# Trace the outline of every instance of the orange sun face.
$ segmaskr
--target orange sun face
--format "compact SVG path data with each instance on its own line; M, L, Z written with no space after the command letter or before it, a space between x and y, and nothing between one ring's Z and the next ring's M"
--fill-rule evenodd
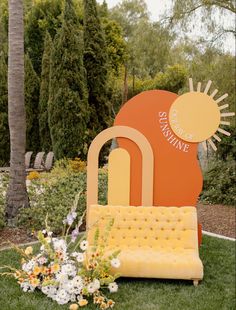
M227 98L228 94L225 94L216 100L213 98L219 90L214 90L212 94L208 95L209 90L212 82L210 80L206 86L204 92L201 92L201 83L198 83L197 87L197 91L194 91L192 79L189 79L190 87L190 92L182 95L177 98L172 105L169 114L170 125L175 134L183 140L190 142L201 142L205 150L207 141L216 152L217 149L212 139L212 137L219 142L221 141L219 136L215 134L217 131L228 136L231 134L218 126L223 125L230 125L230 123L220 119L223 117L235 116L235 113L221 113L221 111L230 105L226 104L218 107L218 103Z

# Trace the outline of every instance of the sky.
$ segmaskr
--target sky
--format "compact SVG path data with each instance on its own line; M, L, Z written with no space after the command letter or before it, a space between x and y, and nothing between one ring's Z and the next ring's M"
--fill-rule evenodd
M156 21L160 19L160 18L165 12L171 8L172 0L145 0L146 3L150 14L150 17L152 21ZM224 50L228 51L232 54L235 55L235 40L233 36L229 36L224 43ZM109 8L111 8L118 4L122 2L122 0L106 0L107 3ZM196 30L190 33L189 32L189 36L196 39L201 34L201 29L197 28L196 29ZM231 20L227 20L224 16L225 22L224 20L225 24L229 24L235 23L235 20L229 19ZM103 3L103 0L97 0L98 3ZM222 16L219 16L219 20L222 20Z
M145 2L147 3L148 9L150 13L150 16L153 21L158 20L159 17L165 12L165 8L169 8L172 1L168 0L146 0ZM119 3L123 1L121 0L106 0L107 3L109 8L111 8L118 4ZM98 3L103 3L103 0L97 0Z

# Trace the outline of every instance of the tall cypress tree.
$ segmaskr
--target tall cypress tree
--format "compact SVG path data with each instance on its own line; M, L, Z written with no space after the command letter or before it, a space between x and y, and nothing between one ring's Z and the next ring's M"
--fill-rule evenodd
M40 149L39 130L38 112L39 94L39 90L40 86L39 79L33 67L31 60L27 54L25 57L25 97L26 119L26 148L31 151L36 152Z
M107 67L107 60L105 40L97 10L96 0L84 0L84 62L87 73L87 79L89 96L90 116L89 128L91 139L100 131L110 125L110 107L107 95L107 80L108 76Z
M49 93L50 71L50 61L52 46L52 40L50 35L47 31L45 38L44 45L44 50L42 62L42 66L41 81L40 89L39 110L39 126L40 142L41 148L43 151L47 151L51 150L52 146L48 121L48 107Z
M7 67L5 59L5 56L3 52L0 52L0 165L8 164L10 151L10 139L9 135L8 118L8 111L7 78Z
M57 159L64 157L74 157L79 155L81 158L85 158L85 142L88 112L87 89L85 71L83 64L83 48L82 35L80 31L77 16L76 16L72 0L66 0L65 4L63 25L59 32L55 38L51 59L50 86L49 111L49 124L53 147L53 150Z

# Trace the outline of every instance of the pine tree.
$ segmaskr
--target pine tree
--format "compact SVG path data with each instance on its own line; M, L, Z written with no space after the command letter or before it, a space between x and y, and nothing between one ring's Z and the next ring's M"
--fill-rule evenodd
M41 148L42 150L47 152L51 150L52 149L52 145L48 121L48 107L49 93L50 71L50 61L52 46L52 40L50 35L47 31L45 38L44 46L44 50L42 62L42 66L41 81L40 89L39 110L39 126L40 142Z
M87 79L89 96L90 116L89 128L90 132L90 137L93 138L96 134L109 126L111 121L110 114L110 106L107 95L107 80L108 76L107 67L107 62L106 45L99 17L97 11L96 0L84 0L84 62L87 73Z
M88 112L87 89L85 71L83 64L83 50L82 35L79 29L78 20L73 5L72 0L66 0L65 5L62 28L56 36L54 43L54 48L52 52L51 62L50 83L49 114L49 124L53 147L53 150L57 159L64 157L72 157L79 156L84 160L86 151L86 142L85 144Z
M0 165L3 165L8 164L9 166L10 143L9 131L8 124L8 114L7 83L7 67L5 59L5 56L3 52L0 52Z
M39 127L38 114L39 92L39 88L40 86L39 79L36 73L33 68L31 60L27 54L25 57L25 97L26 119L26 148L31 151L36 152L40 149L39 136Z

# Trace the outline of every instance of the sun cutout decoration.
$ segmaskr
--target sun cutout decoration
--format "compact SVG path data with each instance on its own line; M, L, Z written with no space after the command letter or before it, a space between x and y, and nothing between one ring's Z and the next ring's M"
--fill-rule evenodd
M222 118L234 116L236 114L232 112L224 113L220 112L230 106L226 104L218 106L219 103L229 96L226 94L215 100L214 98L218 91L216 88L210 95L207 94L213 81L208 81L204 91L201 93L201 83L197 83L197 90L194 92L193 81L191 77L189 80L190 92L187 93L180 96L175 100L170 109L169 116L170 125L175 134L183 140L195 143L200 141L206 151L207 149L207 141L214 151L217 150L216 146L212 139L212 136L216 141L220 142L221 138L215 133L218 132L230 137L229 132L219 127L221 125L225 125L229 126L230 122L222 120Z

